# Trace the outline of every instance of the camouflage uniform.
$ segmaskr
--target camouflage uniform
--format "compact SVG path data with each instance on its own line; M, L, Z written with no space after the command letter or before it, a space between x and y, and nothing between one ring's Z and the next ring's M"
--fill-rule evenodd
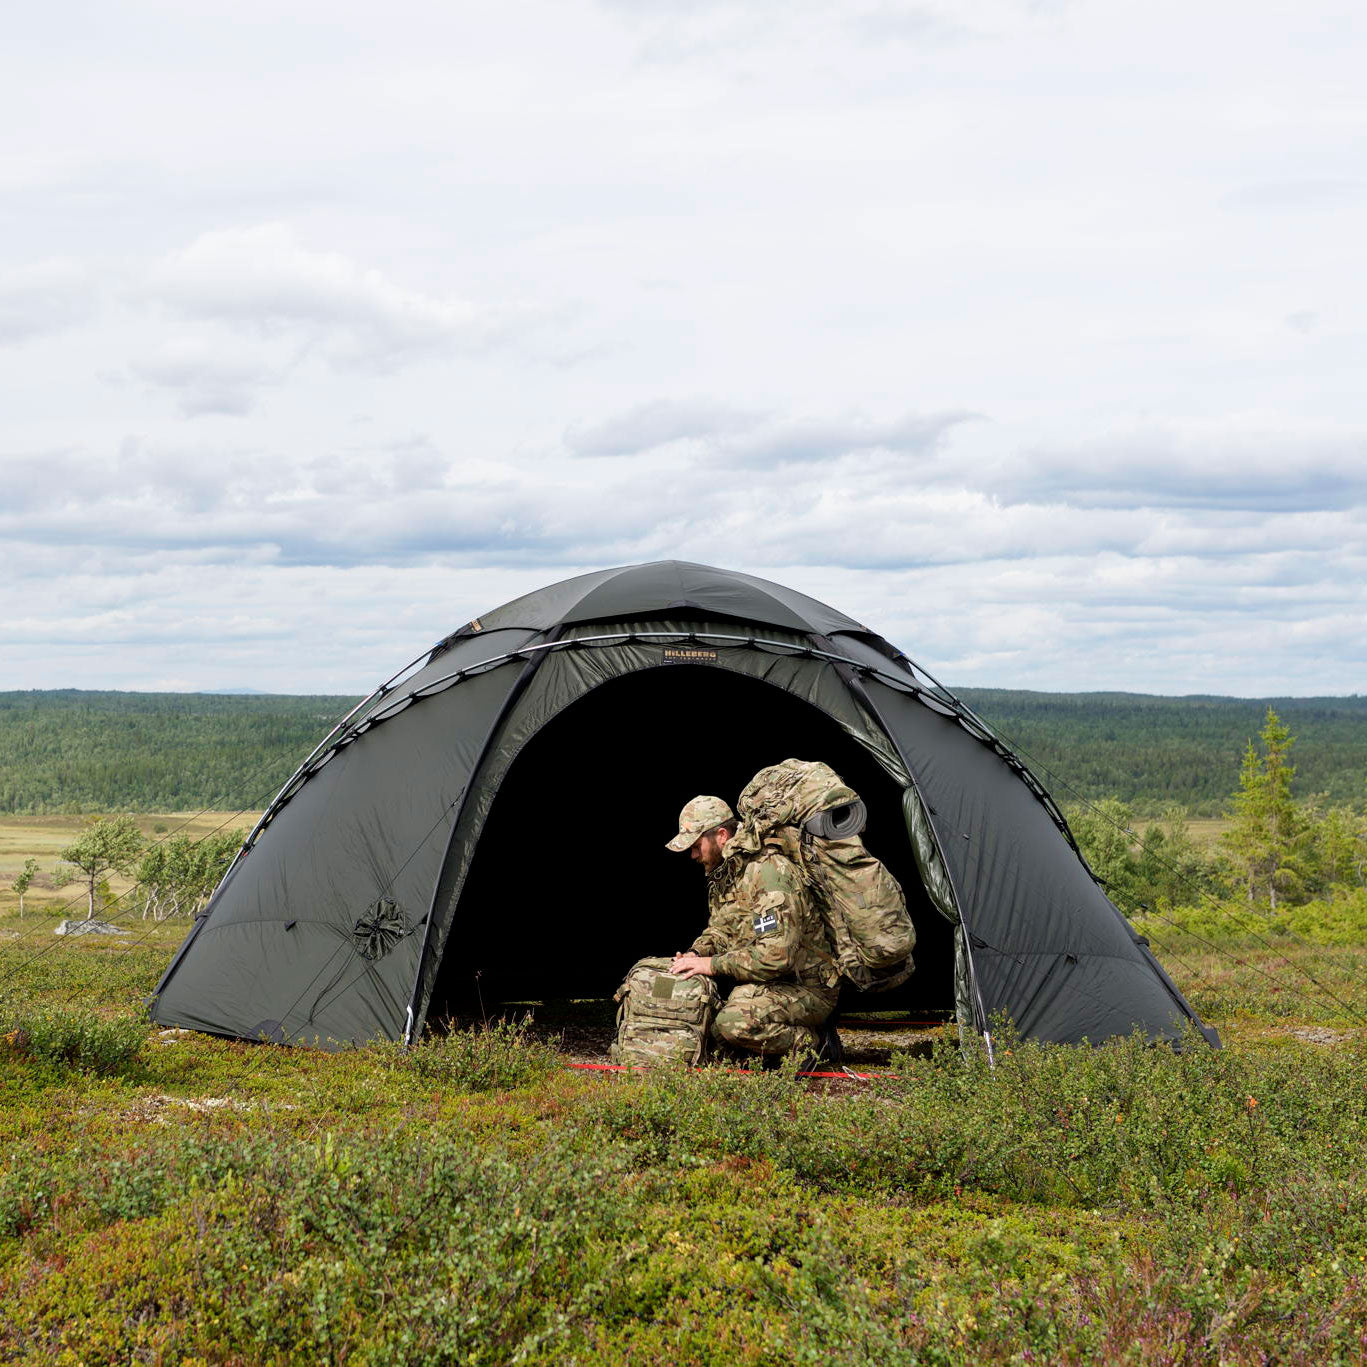
M776 1054L815 1049L819 1041L818 1029L836 1008L838 976L825 927L796 866L771 843L752 855L728 843L725 859L708 876L709 923L690 948L693 953L712 957L713 975L734 979L737 984L713 1022L712 1033L717 1041L745 1051Z

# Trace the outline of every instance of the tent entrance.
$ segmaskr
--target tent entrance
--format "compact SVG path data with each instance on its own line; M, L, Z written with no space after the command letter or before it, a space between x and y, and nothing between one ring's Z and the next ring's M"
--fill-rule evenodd
M953 930L926 899L903 821L899 787L868 751L820 709L772 685L726 669L673 665L639 671L600 685L559 713L528 741L509 769L490 810L450 929L428 1014L432 1020L515 1001L609 997L636 958L684 950L706 922L703 873L687 856L665 851L681 806L697 793L717 793L731 801L758 769L790 756L826 760L864 797L871 812L865 842L891 869L904 887L918 935L916 974L904 988L877 997L846 993L841 1009L894 1011L921 1017L950 1016L954 1009Z

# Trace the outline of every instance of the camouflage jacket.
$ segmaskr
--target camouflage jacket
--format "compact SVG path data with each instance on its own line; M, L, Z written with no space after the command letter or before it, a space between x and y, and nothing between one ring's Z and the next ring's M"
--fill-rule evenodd
M745 982L795 981L806 986L834 987L839 977L826 928L797 867L770 844L754 854L739 851L726 857L708 877L709 922L705 931L692 943L691 952L712 957L714 974Z

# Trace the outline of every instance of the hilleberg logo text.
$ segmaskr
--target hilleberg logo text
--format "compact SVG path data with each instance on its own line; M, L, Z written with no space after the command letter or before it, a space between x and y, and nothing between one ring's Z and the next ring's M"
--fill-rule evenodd
M717 650L713 649L688 647L663 647L663 658L665 662L685 662L689 663L716 662L718 658Z

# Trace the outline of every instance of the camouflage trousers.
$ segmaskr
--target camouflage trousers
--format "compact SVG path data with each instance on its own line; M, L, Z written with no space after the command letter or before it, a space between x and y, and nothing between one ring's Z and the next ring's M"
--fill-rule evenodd
M765 1054L786 1054L815 1048L819 1039L817 1027L823 1025L835 1008L839 989L809 986L788 982L771 983L741 983L734 988L712 1023L711 1032L716 1041L740 1050Z

